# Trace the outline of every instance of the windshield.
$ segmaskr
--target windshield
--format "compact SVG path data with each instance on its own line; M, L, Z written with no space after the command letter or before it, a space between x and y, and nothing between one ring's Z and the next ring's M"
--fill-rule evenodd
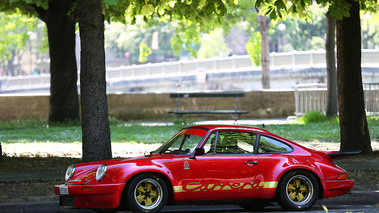
M206 134L208 130L197 128L187 128L189 129L184 129L179 132L175 136L165 143L155 151L151 154L165 153L174 154L189 154L193 152L202 139Z

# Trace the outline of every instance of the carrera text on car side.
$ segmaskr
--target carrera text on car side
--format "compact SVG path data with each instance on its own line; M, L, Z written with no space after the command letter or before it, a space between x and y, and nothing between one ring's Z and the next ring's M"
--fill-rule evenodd
M243 207L251 209L264 207L271 202L276 202L283 208L289 210L304 210L310 208L319 199L343 195L353 188L353 181L348 179L346 171L336 166L332 161L341 158L356 154L359 152L343 152L317 151L309 149L269 132L264 129L243 126L221 125L201 125L184 128L150 155L127 159L119 159L78 164L70 166L67 170L65 177L66 184L55 186L55 192L60 198L60 207L65 208L110 209L114 210L125 209L135 212L158 212L166 205L173 205L181 202L214 201L236 201Z

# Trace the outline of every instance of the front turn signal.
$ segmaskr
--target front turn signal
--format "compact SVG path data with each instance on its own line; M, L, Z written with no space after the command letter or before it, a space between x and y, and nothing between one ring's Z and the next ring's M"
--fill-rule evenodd
M346 180L348 177L347 173L339 173L337 177L337 180Z

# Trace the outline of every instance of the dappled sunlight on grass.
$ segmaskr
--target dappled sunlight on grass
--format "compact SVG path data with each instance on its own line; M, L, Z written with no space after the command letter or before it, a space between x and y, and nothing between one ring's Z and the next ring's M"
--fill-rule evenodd
M81 151L82 131L80 126L74 125L73 126L63 125L48 126L46 122L34 121L27 121L25 122L0 122L0 141L3 147L3 151L5 151L11 156L15 153L29 152L29 147L33 147L34 154L39 153L42 155L48 154L54 156L59 156L59 152L67 147L73 150L66 150L63 155L73 156L77 152ZM139 125L135 123L112 120L110 128L111 130L111 138L112 144L120 144L119 153L127 153L132 147L124 148L121 146L146 145L151 145L154 147L168 140L182 128L186 125L176 125L160 122L159 125ZM266 125L266 129L271 132L280 136L296 142L305 143L318 143L340 143L340 131L338 122L327 122L305 123L299 122L288 124L272 125ZM379 138L379 117L368 117L368 121L371 140L376 143ZM52 150L57 150L57 153L53 154ZM149 147L144 150L150 150L153 148ZM16 151L19 149L25 151ZM50 152L45 150L50 149ZM136 150L136 153L141 151Z
M274 125L268 125L264 128L269 131L282 137L295 141L299 141L308 142L312 141L331 142L339 142L340 138L339 125L336 123L315 123L311 124L296 124Z

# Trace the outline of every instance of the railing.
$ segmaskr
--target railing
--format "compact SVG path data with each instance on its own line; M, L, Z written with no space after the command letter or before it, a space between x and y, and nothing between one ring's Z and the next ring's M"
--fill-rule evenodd
M310 84L296 85L295 90L295 103L296 109L295 114L296 116L300 116L306 114L307 112L314 111L319 111L324 112L326 111L327 95L327 91L326 84L320 84L316 83L314 84Z
M298 116L304 115L306 113L312 111L317 111L326 112L327 98L327 89L326 84L304 84L302 85L297 85L295 88L295 104L296 108L295 115ZM379 116L379 83L363 83L364 94L365 108L367 116Z
M365 102L366 112L368 116L378 116L379 114L379 83L365 83L363 84L364 94L364 98Z
M137 79L152 78L164 76L175 76L194 75L200 70L211 72L223 71L228 72L253 69L255 68L259 71L259 67L255 67L252 63L248 55L244 55L242 56L237 56L206 59L198 59L187 61L168 62L149 64L125 66L111 68L107 68L106 74L106 78L108 82L120 81L126 79ZM279 67L289 67L306 66L310 67L319 66L325 66L325 51L306 51L298 52L275 53L270 53L270 65L272 68ZM1 80L2 82L0 90L9 90L27 87L38 87L42 86L46 87L50 86L50 74L44 74L46 75L32 76L3 77ZM377 67L379 66L379 50L362 50L362 64L372 64Z

